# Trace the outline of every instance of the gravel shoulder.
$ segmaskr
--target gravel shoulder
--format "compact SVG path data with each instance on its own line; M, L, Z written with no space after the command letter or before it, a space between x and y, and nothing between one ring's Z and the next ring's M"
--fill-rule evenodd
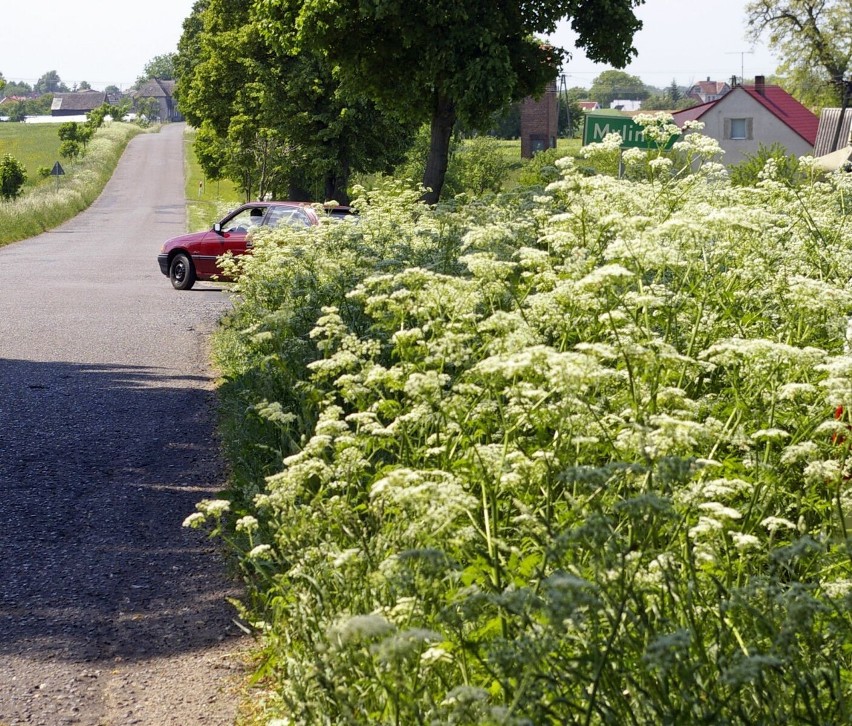
M226 480L215 437L215 395L207 351L208 336L229 304L226 294L211 284L186 293L175 292L156 266L156 255L163 240L184 231L182 124L133 139L105 192L88 211L55 231L0 249L4 281L0 289L0 611L0 725L17 724L233 724L242 675L241 656L249 643L233 622L234 610L225 600L240 593L214 546L202 533L180 527L199 499L215 495Z

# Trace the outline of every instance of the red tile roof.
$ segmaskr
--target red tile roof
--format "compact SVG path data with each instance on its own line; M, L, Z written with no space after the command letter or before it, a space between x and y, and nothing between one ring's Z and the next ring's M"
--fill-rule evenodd
M683 110L674 112L672 115L675 122L678 126L682 126L684 121L689 121L696 120L720 100L715 100L705 103L696 105Z
M808 142L811 146L815 144L819 122L818 117L777 85L765 85L761 92L754 86L737 86ZM673 114L675 122L679 125L688 120L697 120L713 107L726 101L727 95L720 99L687 109Z
M742 89L765 107L808 142L811 146L815 145L819 122L819 118L780 87L773 85L764 85L762 93L756 86L743 86Z

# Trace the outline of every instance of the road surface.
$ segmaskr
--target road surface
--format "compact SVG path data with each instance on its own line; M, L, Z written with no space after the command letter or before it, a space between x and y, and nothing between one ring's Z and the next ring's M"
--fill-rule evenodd
M185 231L182 123L133 139L105 191L90 209L59 229L0 249L0 724L153 724L232 724L237 696L232 691L240 641L226 597L237 593L211 543L200 532L183 529L180 525L199 499L214 495L225 481L214 433L215 405L207 347L211 330L228 304L227 295L209 283L187 292L174 291L155 263L161 241Z

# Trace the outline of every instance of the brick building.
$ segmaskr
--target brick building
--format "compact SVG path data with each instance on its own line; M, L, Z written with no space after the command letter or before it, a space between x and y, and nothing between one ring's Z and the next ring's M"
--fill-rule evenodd
M526 98L521 105L521 158L531 158L536 152L556 147L558 128L558 99L556 82L552 81L548 86L540 99Z

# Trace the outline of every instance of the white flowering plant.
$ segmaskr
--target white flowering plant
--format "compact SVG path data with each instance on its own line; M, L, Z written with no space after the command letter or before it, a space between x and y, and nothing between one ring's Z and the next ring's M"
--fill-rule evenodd
M852 180L842 175L806 179L799 187L767 178L754 187L733 187L715 162L716 148L695 132L678 171L663 151L629 161L648 168L626 179L581 173L571 161L560 162L561 177L544 191L522 190L487 203L467 200L429 209L400 186L364 195L356 203L361 221L271 232L256 239L253 256L238 260L235 308L217 338L228 446L234 470L227 516L242 535L264 531L264 546L244 555L264 562L263 577L250 566L246 607L264 624L265 663L282 713L294 723L640 723L849 721L852 694L850 514L852 362L848 329L852 310Z

